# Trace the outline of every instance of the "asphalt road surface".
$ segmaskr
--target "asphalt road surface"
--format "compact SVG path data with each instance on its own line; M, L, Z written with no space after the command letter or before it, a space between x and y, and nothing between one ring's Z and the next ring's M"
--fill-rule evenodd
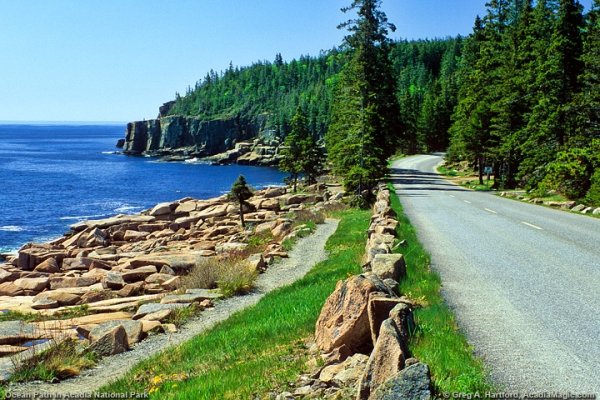
M416 230L420 240L431 255L432 266L442 277L444 296L456 314L460 325L476 352L490 369L492 380L508 392L521 394L547 392L580 394L593 393L600 397L600 219L502 198L490 193L469 191L440 178L434 169L442 160L441 156L423 155L409 157L396 161L393 166L395 186L405 211Z

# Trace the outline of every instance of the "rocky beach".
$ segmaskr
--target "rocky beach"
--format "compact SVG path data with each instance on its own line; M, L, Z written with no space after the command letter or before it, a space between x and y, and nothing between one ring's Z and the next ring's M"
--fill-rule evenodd
M0 312L18 315L38 315L32 323L17 320L0 322L0 366L4 378L8 377L15 358L24 360L53 345L69 339L80 340L100 355L110 355L125 351L154 331L176 331L176 327L169 322L169 316L177 310L193 307L199 311L212 307L224 294L213 288L195 288L182 284L189 272L207 265L208 260L218 262L234 254L244 265L258 273L265 270L275 259L288 257L283 244L307 231L307 226L294 221L294 216L302 212L318 213L320 209L340 199L341 195L331 193L324 184L310 186L303 194L290 193L286 187L272 187L255 192L245 211L246 228L240 226L238 205L230 201L226 195L208 200L187 198L159 204L138 214L117 216L77 223L61 238L47 243L28 243L14 255L3 255L4 263L0 265ZM267 239L259 249L251 241L257 235Z

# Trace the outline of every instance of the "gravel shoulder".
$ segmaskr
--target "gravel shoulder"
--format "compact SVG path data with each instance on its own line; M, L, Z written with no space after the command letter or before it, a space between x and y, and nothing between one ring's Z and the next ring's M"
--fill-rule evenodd
M214 308L202 312L199 316L189 321L175 333L157 335L149 338L137 344L131 351L103 359L96 368L84 372L81 376L55 384L37 382L22 384L13 384L9 386L8 391L15 394L43 393L48 394L77 394L94 392L103 386L121 377L125 374L139 362L179 344L209 329L228 318L233 314L254 305L268 292L290 284L301 278L317 264L327 258L325 247L326 240L337 230L338 221L333 219L327 219L324 224L318 225L316 231L310 236L300 239L289 253L289 257L269 267L267 271L259 276L257 282L257 287L251 294L230 298L216 303Z

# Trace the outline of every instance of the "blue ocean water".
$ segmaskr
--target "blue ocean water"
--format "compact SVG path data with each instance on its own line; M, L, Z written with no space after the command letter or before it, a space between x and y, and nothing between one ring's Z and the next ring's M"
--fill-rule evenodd
M258 188L283 182L284 173L273 168L242 166L213 166L205 164L170 162L161 162L154 159L114 154L116 141L124 135L125 126L121 125L50 125L0 125L0 252L12 251L29 241L46 241L60 236L67 231L69 225L81 220L101 218L122 213L135 213L163 201L170 201L189 196L197 198L210 198L228 192L233 182L242 173L251 185Z

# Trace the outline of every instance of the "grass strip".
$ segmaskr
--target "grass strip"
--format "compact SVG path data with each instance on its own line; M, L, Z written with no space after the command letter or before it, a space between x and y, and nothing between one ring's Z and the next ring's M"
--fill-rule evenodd
M293 381L306 369L307 357L304 340L312 334L321 308L337 281L360 272L360 259L363 254L370 217L370 211L348 210L335 214L341 221L337 230L327 241L326 248L329 252L329 258L316 266L303 278L293 284L267 294L257 305L235 314L212 329L179 346L167 349L160 354L140 363L124 377L114 383L102 388L99 392L150 392L150 397L156 399L246 399L260 396L277 389L284 390L288 382Z
M398 197L392 184L388 184L391 191L391 206L397 214L398 221L397 236L399 240L406 240L406 244L397 248L396 252L403 253L407 266L407 277L400 283L400 291L422 306L416 309L414 315L417 327L409 345L413 355L430 366L434 387L438 394L447 393L483 393L492 389L482 362L474 356L472 348L459 330L454 316L441 295L441 280L438 274L430 269L430 257L418 240L414 229L404 213Z

